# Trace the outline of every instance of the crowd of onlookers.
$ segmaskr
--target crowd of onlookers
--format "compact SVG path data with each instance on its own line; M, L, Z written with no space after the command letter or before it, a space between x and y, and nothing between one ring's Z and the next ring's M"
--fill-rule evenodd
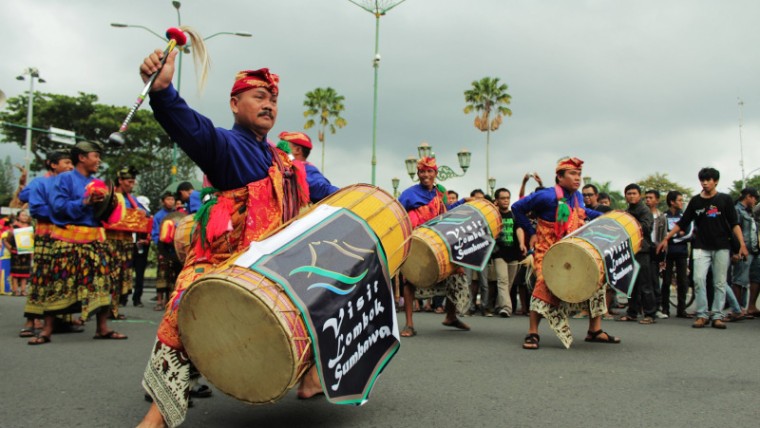
M725 323L760 317L757 302L760 286L760 247L758 243L758 224L760 220L759 192L753 188L744 188L736 200L716 190L720 172L711 168L704 168L699 175L702 192L692 196L673 190L663 194L655 189L643 189L633 182L625 188L627 210L638 222L643 234L642 248L635 257L641 268L630 297L607 286L608 313L603 318L650 324L669 317L696 318L693 327L700 328L708 325L720 329L726 328ZM469 196L487 199L495 204L502 215L503 226L487 268L482 272L466 271L471 288L471 305L465 316L477 314L487 317L497 316L528 315L533 281L531 256L520 252L514 233L515 224L510 211L511 192L501 187L491 196L476 188ZM604 213L612 211L610 196L589 183L582 187L581 193L585 207ZM415 310L443 313L444 297L415 301ZM537 191L544 187L538 174L526 174L519 195L521 199L525 194L525 185L533 177L538 183ZM736 233L741 233L746 249L743 253ZM713 306L716 298L725 302L725 307ZM449 200L457 200L459 196L449 189ZM575 314L574 318L588 318L586 311ZM664 212L660 210L663 195L667 208ZM684 206L688 197L693 206ZM688 215L686 224L680 221ZM715 276L713 270L723 273Z

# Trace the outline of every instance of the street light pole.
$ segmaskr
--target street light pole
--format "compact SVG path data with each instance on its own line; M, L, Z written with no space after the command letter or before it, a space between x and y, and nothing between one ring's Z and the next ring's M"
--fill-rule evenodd
M24 75L29 75L29 86L27 110L27 116L25 140L25 170L29 171L31 159L32 124L33 120L33 108L34 86L34 80L36 79L41 83L45 83L44 79L40 78L38 69L33 67L25 69L22 75L17 76L16 80L25 80Z
M744 103L741 99L737 97L739 109L739 132L740 154L740 165L742 177L742 184L743 188L746 188L747 182L744 168L743 149L742 133L743 121L743 107Z
M189 52L188 46L179 47L179 55L177 64L177 78L176 89L179 94L181 90L182 65L183 59L183 53ZM172 153L172 165L171 169L172 183L177 182L178 162L178 150L176 142L173 142ZM144 26L119 23L111 23L110 26L117 28L139 28L147 31L165 41L167 39L154 31ZM232 35L242 37L251 37L253 34L246 32L236 32L222 31L203 38L204 41L219 35ZM172 4L176 11L177 15L177 26L181 27L181 15L180 10L182 2L174 0Z
M373 116L372 139L371 179L371 184L375 186L376 178L376 167L377 163L376 152L376 139L377 117L378 95L378 76L380 59L379 48L379 33L380 17L396 6L404 2L406 0L363 0L364 5L360 4L354 0L349 0L350 2L371 13L375 16L376 21L375 36L375 50L373 60L374 75L373 94ZM380 3L386 3L386 7L381 6Z

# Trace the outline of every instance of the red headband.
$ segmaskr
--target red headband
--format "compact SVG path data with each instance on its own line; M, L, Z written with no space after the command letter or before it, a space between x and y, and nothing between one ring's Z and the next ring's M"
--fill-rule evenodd
M564 157L559 160L557 164L555 172L559 172L563 170L578 169L582 169L583 161L576 157Z
M235 78L235 81L231 90L230 96L233 97L250 89L261 87L270 91L273 95L277 95L278 93L279 76L269 72L268 68L263 68L258 70L247 70L238 72Z
M310 139L306 134L299 132L281 132L278 137L282 140L292 143L305 148L312 149L313 145Z
M420 159L419 159L417 163L417 168L418 172L420 170L431 169L437 172L438 170L437 164L435 158L429 157L424 157Z

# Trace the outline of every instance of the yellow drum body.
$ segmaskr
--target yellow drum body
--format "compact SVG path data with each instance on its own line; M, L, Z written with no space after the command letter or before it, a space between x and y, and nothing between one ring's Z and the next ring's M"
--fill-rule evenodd
M312 363L311 341L302 315L278 283L256 272L234 264L242 252L190 285L181 300L178 321L182 341L189 356L200 372L221 391L243 401L256 404L275 402L295 385ZM411 226L408 216L400 203L383 190L370 185L356 185L342 189L319 203L347 209L365 220L381 241L391 275L395 274L407 256L410 244Z
M178 259L183 264L191 247L191 235L195 224L194 215L188 215L180 219L175 229L174 242L175 251Z
M388 269L391 276L396 274L406 259L409 253L411 244L412 227L408 216L402 205L388 193L377 187L364 184L358 184L344 188L321 201L319 205L326 204L332 206L345 208L364 219L379 238L387 258Z
M544 279L547 286L555 296L568 303L578 303L588 300L605 282L605 265L603 255L599 254L596 248L584 239L574 237L583 229L594 224L588 224L569 237L563 239L551 246L544 256L542 270ZM633 216L623 211L614 211L603 216L612 219L623 226L628 235L624 239L630 239L634 253L640 249L643 237L640 226Z
M427 227L418 227L412 234L411 247L408 259L401 268L401 272L408 281L417 287L424 288L430 287L445 279L455 272L457 266L451 262L449 250L444 241L437 233ZM475 200L467 203L480 211L485 217L493 237L495 237L500 233L502 226L501 216L496 206L486 200Z

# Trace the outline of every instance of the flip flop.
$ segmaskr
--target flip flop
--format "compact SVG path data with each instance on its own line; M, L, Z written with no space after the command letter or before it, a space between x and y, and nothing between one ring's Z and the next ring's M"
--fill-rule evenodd
M28 344L33 346L36 345L46 344L51 342L51 340L50 336L42 335L37 335L31 340L27 342Z
M447 323L446 321L442 322L442 325L449 327L457 328L458 329L468 331L470 330L470 327L457 318L454 322Z
M196 398L206 398L212 396L212 391L208 385L198 385L190 390L190 396Z
M414 327L409 326L405 326L401 332L400 331L400 336L403 337L412 337L417 335L417 333Z
M36 336L34 328L22 328L19 333L19 337L24 338L29 338L34 337Z
M113 330L109 331L104 334L96 334L93 338L93 339L100 340L124 340L128 339L128 337Z

